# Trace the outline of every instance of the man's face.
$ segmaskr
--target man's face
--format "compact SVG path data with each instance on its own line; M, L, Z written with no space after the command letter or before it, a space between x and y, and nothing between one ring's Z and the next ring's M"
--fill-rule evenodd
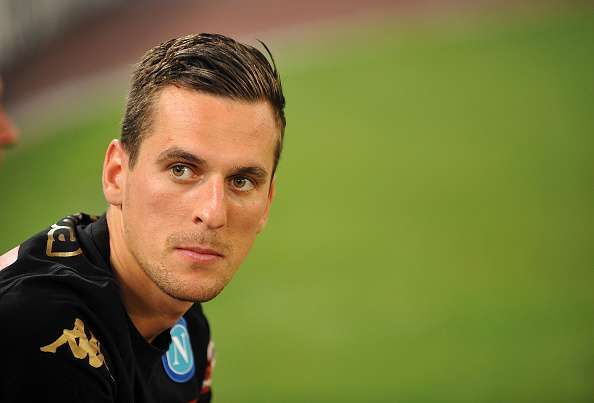
M280 133L270 106L267 102L242 102L170 86L160 91L154 104L152 126L143 140L134 167L125 166L122 206L122 212L125 242L134 257L153 282L168 295L184 301L207 301L216 296L231 279L251 247L257 234L265 224L274 190L271 176L273 168L274 152Z
M1 104L0 105L0 161L2 157L2 149L5 147L10 146L16 143L18 135L17 131L8 117L6 113ZM2 92L3 91L1 78L0 80L0 100L1 102Z

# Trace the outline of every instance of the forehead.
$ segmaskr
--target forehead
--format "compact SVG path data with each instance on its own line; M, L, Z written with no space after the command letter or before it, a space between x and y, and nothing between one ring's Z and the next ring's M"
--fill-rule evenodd
M151 125L140 148L151 148L155 147L161 149L173 146L180 147L190 152L194 152L204 158L214 157L241 159L257 158L272 166L276 145L280 137L280 131L276 123L272 108L267 101L247 102L208 94L184 88L168 86L158 92L153 103Z

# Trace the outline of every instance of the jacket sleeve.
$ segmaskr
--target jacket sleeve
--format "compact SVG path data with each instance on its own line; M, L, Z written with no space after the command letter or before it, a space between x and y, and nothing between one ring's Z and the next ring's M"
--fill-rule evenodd
M0 378L0 402L90 402L105 403L114 401L115 383L111 374L100 344L86 322L90 322L73 303L61 304L58 298L49 301L19 293L7 293L0 298L0 320L3 325L0 335L0 344L3 348L3 355Z

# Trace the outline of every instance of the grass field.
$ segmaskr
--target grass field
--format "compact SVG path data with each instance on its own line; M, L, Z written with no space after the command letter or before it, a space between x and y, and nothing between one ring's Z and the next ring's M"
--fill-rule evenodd
M235 280L220 297L206 305L217 346L218 357L214 383L217 402L592 402L594 393L594 12L582 9L539 16L390 23L333 34L314 46L304 42L285 47L276 57L285 79L288 123L286 147L279 171L278 193L269 226ZM122 103L99 108L93 118L78 120L76 116L9 154L0 173L2 226L0 249L6 249L65 214L82 210L97 213L104 210L99 177L105 145L117 135Z

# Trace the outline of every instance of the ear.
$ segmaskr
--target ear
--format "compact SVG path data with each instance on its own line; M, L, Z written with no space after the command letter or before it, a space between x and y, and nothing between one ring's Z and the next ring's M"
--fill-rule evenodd
M276 180L273 175L269 189L267 197L265 209L263 214L259 221L258 226L257 233L260 233L264 228L268 220L269 213L272 202L275 196L276 190Z
M103 166L102 183L104 195L107 201L110 205L119 206L122 204L128 167L128 156L119 140L112 140L108 147L106 152Z

